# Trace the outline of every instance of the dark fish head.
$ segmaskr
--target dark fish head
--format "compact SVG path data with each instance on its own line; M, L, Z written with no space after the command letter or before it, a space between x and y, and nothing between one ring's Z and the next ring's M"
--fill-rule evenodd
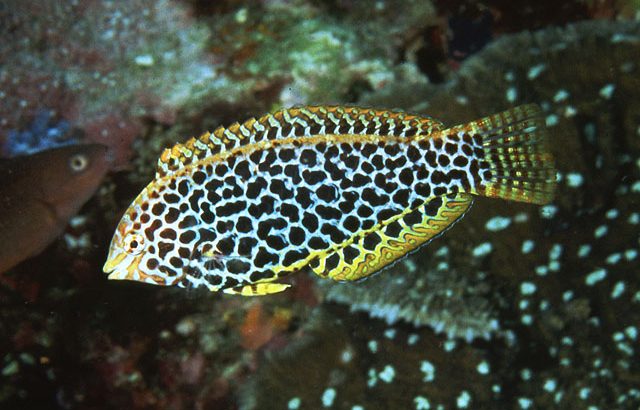
M107 147L99 144L89 144L64 147L47 152L47 162L43 165L42 176L42 198L54 207L59 217L69 217L75 213L79 207L78 204L83 204L91 196L111 165L110 155Z

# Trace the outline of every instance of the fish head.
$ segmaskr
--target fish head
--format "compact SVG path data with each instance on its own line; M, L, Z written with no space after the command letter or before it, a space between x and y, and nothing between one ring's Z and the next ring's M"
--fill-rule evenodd
M99 144L81 144L72 146L68 146L41 153L46 161L43 165L40 174L41 197L55 209L59 219L66 219L76 213L78 209L94 192L111 166L111 157L107 146Z
M162 199L157 194L153 181L148 187L143 190L133 202L122 217L113 236L110 246L107 259L103 267L103 271L108 274L108 278L114 280L129 280L167 286L179 284L183 276L183 270L166 262L174 255L169 248L174 248L170 240L161 240L160 233L165 222L161 215L154 215L155 209L153 205L161 203Z

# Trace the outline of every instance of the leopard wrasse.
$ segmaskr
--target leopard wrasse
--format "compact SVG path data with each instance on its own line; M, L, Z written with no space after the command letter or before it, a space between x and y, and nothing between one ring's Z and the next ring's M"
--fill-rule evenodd
M367 277L423 245L448 228L468 210L476 195L537 204L549 203L553 195L556 174L552 155L546 150L544 121L537 105L525 105L469 123L448 128L435 119L400 112L341 106L314 106L286 109L211 132L165 150L159 159L156 176L127 209L115 232L104 268L109 278L188 288L204 287L210 290L243 295L263 295L282 291L290 285L281 282L283 277L305 269L337 281L351 281Z

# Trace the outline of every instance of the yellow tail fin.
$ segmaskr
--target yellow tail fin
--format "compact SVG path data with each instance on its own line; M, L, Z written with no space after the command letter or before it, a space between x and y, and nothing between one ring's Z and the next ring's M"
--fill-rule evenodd
M546 126L540 108L534 104L521 106L450 129L467 132L474 136L480 136L483 151L481 160L488 162L491 173L489 180L476 187L477 192L481 195L537 204L546 204L552 200L556 183L556 171L552 154L548 151L546 141L547 135Z

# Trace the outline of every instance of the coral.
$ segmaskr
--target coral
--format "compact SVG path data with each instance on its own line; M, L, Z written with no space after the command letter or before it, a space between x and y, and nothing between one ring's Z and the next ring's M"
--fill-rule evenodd
M242 410L261 409L293 409L316 408L349 409L410 409L459 408L508 408L509 400L497 386L508 355L491 357L482 344L470 345L448 341L427 329L414 329L406 325L390 327L379 321L371 321L361 315L349 314L346 309L333 306L316 310L296 340L283 350L267 355L256 373L242 390L240 396ZM495 346L505 348L501 342Z
M297 7L279 2L268 2L262 7L245 7L215 20L213 24L213 34L219 39L214 52L224 55L229 63L225 66L231 78L264 83L281 83L281 92L277 102L285 106L313 102L334 102L356 97L359 89L379 89L391 75L390 56L401 35L419 21L423 24L433 16L433 10L428 2L419 2L403 0L381 5L374 8L355 3L353 11L346 20L339 20L334 17L320 14L317 9L301 1L295 2ZM390 18L397 22L393 30L388 30L379 24ZM400 19L397 13L403 9L402 16L408 16L404 11L411 10L411 19Z
M77 143L78 139L70 134L70 124L64 120L53 122L52 113L46 110L38 113L31 123L28 129L17 131L13 130L8 133L2 154L9 157L35 153L44 150Z
M159 2L138 0L130 2L103 1L83 3L47 1L41 3L36 13L28 3L13 1L4 6L5 12L0 51L4 63L0 71L1 107L2 128L15 129L20 119L39 111L44 103L62 117L86 131L88 139L111 146L119 165L126 163L132 139L140 134L141 118L151 118L160 122L172 122L178 108L224 89L220 95L229 101L239 94L216 71L215 65L204 55L209 33L206 28L194 24L185 8L169 0Z
M441 22L430 1L398 0L371 3L345 0L153 1L40 2L36 10L28 2L4 1L0 18L0 140L18 137L44 108L51 112L48 127L65 124L111 146L121 167L135 153L132 171L113 173L66 235L69 249L85 249L82 254L63 252L55 246L0 278L0 402L3 408L239 408L322 408L346 409L425 408L638 408L638 351L640 161L638 79L639 31L637 22L590 22L510 35L505 34L591 16L637 15L634 2L587 2L583 9L570 2L555 16L542 11L548 1L526 8L517 3L491 4L494 40L456 66L444 67L440 85L426 78L418 61L407 57L423 35L438 37L455 11L438 2ZM299 275L291 291L259 301L228 296L107 282L99 272L118 214L150 178L162 147L287 102L347 102L424 112L452 126L524 102L541 102L560 169L557 201L541 208L486 199L477 201L463 221L412 257L363 283L314 285L316 281ZM392 324L370 317L382 313ZM91 245L82 239L90 230Z
M503 37L464 62L456 77L438 91L430 90L428 113L448 124L460 123L515 104L536 100L543 106L550 131L551 147L557 158L559 186L555 202L538 210L514 204L478 200L464 220L438 241L451 249L451 260L464 265L472 261L479 264L506 305L498 305L499 325L513 342L511 371L519 374L521 379L509 387L521 406L571 408L577 403L605 408L613 402L624 408L634 408L640 401L632 380L638 373L637 364L629 358L636 353L632 346L638 321L636 309L640 287L637 279L639 218L636 210L640 191L640 146L638 142L638 78L635 57L640 51L640 32L636 23L586 22L561 29L555 28ZM384 93L380 93L376 101L385 101Z
M479 271L479 265L472 260L470 265L456 264L447 246L438 247L438 239L433 245L364 281L356 283L333 284L326 281L319 281L319 286L325 290L325 300L348 305L351 311L367 311L371 317L382 318L390 325L402 320L417 326L430 326L437 333L446 333L449 338L463 338L470 341L477 337L489 338L499 330L497 307L500 303L501 295L497 292L493 291L486 273Z

